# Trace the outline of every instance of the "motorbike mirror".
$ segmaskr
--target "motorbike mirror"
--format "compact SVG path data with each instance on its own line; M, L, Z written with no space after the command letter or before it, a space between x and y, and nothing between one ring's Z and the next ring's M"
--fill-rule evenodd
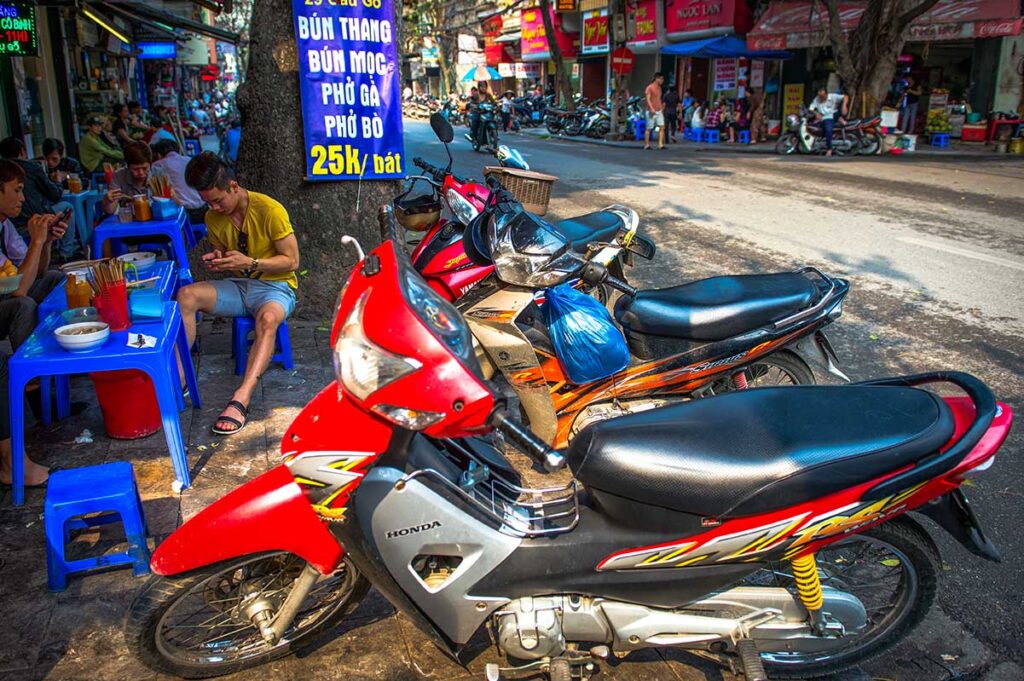
M452 143L454 136L454 129L445 117L439 113L433 113L430 118L430 124L432 129L439 140L446 144Z

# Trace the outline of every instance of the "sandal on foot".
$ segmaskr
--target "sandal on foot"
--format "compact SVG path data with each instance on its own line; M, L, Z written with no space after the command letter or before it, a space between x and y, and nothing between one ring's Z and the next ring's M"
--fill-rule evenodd
M243 416L241 421L230 416L226 416L222 413L211 427L211 432L216 435L225 436L233 435L241 431L247 424L248 408L241 403L235 400L230 400L224 410L233 406ZM229 430L218 428L216 424L220 422L226 422L237 426Z

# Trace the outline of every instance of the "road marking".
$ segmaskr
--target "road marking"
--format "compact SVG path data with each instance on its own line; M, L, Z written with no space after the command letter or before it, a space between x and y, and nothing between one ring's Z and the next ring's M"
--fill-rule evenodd
M897 237L897 241L920 246L952 254L970 258L993 264L1015 270L1024 271L1024 263L1010 260L973 251L958 247L940 243L927 239L911 237Z

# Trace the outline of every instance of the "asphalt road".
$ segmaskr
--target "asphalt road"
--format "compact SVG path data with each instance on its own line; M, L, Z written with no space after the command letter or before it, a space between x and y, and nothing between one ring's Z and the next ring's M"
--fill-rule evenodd
M1017 156L1004 159L924 155L897 158L826 159L696 150L690 144L652 151L510 135L501 140L521 150L534 170L559 175L549 216L562 218L621 202L639 211L642 231L658 243L658 256L630 272L635 285L666 286L716 274L779 271L810 263L853 283L843 318L829 329L847 374L856 379L943 369L967 370L988 382L1002 402L1024 409L1024 162ZM1019 521L1024 493L1024 441L1019 424L1001 451L996 464L967 490L985 529L1004 553L999 566L974 557L931 525L944 562L937 609L905 645L867 669L875 677L922 680L956 678L1023 679L1024 536ZM425 123L406 122L406 154L443 163L446 154ZM472 151L459 128L453 148L457 173L476 176L495 160Z

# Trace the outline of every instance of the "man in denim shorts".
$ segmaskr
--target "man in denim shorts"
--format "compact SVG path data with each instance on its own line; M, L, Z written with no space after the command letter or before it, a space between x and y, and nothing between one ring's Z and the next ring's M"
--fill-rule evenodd
M211 429L217 435L232 435L243 429L247 421L249 404L259 378L268 366L273 353L277 329L295 308L299 261L298 245L287 212L282 205L270 197L239 186L225 162L214 153L204 152L190 161L185 170L185 182L198 192L209 207L205 220L213 252L201 256L205 267L212 272L234 274L232 278L197 283L181 288L177 296L190 346L195 340L195 312L201 311L222 317L252 316L255 321L255 338L242 382Z

